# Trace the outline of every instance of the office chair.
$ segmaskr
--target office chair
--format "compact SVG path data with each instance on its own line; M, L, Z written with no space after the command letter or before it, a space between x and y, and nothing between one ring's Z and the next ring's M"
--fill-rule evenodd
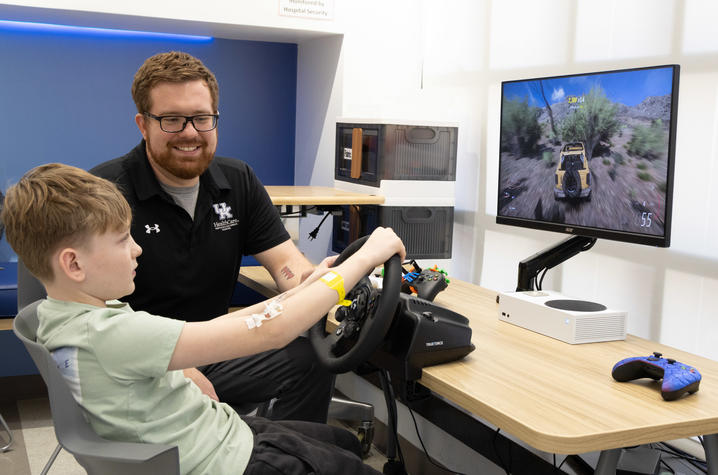
M330 402L328 410L328 419L333 419L343 421L350 421L358 423L356 429L358 438L360 442L362 451L362 455L365 459L369 454L373 440L374 432L374 406L368 403L356 401L333 395ZM248 415L255 415L261 417L270 418L272 409L275 399L262 403L253 409Z
M1 414L0 415L0 426L3 430L7 432L8 436L8 441L5 446L0 447L0 453L7 451L12 446L13 442L13 435Z
M26 347L37 367L47 386L55 432L59 443L42 471L42 475L46 474L62 447L67 450L90 475L124 475L130 472L134 475L179 474L179 458L177 446L110 441L102 438L97 435L85 418L81 408L74 399L69 387L48 350L42 345L36 342L36 332L38 327L37 308L39 300L24 307L14 319L13 331Z
M329 407L328 418L333 419L358 422L357 435L362 445L363 456L368 456L372 444L374 431L374 407L370 404L333 396ZM31 274L20 259L18 259L17 274L18 274L17 293L18 302L17 307L19 311L32 302L46 297L46 291L42 283ZM258 406L242 408L249 413L264 417L270 416L271 412L272 400Z
M46 290L41 282L28 271L21 259L18 259L17 268L17 308L18 312L26 306L34 302L47 296Z

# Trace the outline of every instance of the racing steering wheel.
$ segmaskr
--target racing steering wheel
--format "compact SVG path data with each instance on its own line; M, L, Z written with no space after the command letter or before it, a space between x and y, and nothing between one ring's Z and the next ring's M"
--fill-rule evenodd
M325 330L326 326L326 315L310 329L309 338L320 364L333 373L343 373L354 369L367 360L379 346L389 330L398 304L401 285L401 264L399 255L395 253L384 265L383 291L379 291L373 288L367 276L363 277L344 299L352 301L351 306L341 306L337 309L335 317L340 323L334 332L327 334ZM339 256L335 262L335 266L343 262L356 252L367 240L367 235L350 244Z

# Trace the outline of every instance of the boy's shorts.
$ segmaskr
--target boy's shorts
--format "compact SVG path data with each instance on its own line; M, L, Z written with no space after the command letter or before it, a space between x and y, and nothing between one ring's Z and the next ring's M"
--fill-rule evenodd
M249 463L244 473L248 475L301 475L314 473L318 475L343 474L349 475L356 474L376 475L380 473L363 463L360 456L361 452L360 444L356 436L347 430L325 424L301 421L274 421L258 417L242 417L254 432L254 445Z

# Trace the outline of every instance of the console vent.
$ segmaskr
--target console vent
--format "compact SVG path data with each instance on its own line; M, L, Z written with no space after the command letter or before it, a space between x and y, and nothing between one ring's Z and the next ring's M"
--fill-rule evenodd
M616 316L602 316L581 318L576 320L575 335L576 344L587 341L606 340L624 339L626 330L625 325L626 321L625 316L620 315Z

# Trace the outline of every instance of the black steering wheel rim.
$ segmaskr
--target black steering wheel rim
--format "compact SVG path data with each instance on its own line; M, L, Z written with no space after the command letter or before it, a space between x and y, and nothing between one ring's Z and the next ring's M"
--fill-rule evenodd
M325 330L326 326L326 315L309 330L309 338L320 364L331 372L338 374L353 370L368 359L380 345L390 328L399 300L399 295L401 287L401 262L398 254L394 254L384 265L384 275L382 289L376 310L372 315L367 316L355 344L348 351L341 355L334 355L332 348L338 337L333 333L327 334ZM335 266L341 264L358 250L367 240L369 236L364 236L351 243L340 255L335 262Z

